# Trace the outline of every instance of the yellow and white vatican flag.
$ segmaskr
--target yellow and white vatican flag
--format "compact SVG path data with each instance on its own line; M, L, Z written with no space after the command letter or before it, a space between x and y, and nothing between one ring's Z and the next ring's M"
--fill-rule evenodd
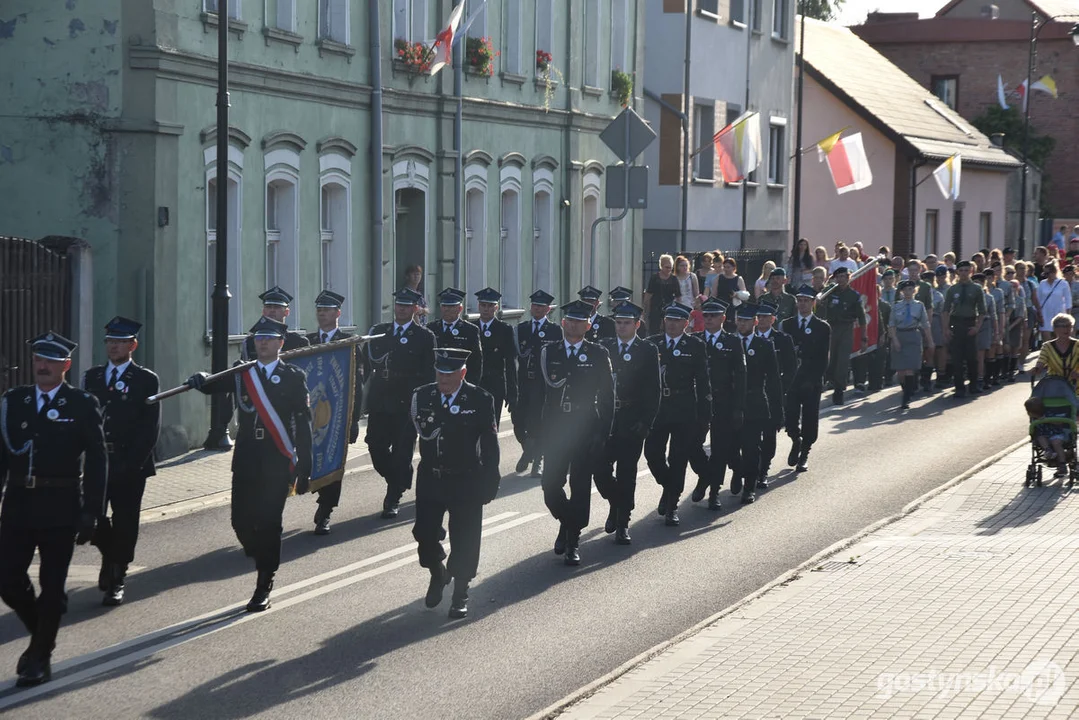
M933 173L935 179L945 199L956 200L960 197L960 190L962 163L960 154L956 153L942 163Z

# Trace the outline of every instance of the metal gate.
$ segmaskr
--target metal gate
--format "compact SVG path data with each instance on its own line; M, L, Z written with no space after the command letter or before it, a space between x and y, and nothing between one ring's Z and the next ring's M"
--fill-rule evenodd
M74 241L68 238L55 242L48 239L40 241L0 236L0 393L15 385L30 384L33 376L27 340L49 329L71 337L71 294L72 286L67 249Z

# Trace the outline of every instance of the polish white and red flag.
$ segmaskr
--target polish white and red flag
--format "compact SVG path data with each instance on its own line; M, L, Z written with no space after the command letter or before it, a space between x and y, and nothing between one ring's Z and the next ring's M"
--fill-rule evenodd
M865 150L861 133L854 134L847 137L841 137L843 130L818 143L818 156L821 163L826 161L838 193L843 194L872 186L873 177Z
M432 76L436 74L445 66L452 63L452 48L458 27L460 23L465 3L461 0L452 10L447 24L436 36L432 49L434 53L428 73Z

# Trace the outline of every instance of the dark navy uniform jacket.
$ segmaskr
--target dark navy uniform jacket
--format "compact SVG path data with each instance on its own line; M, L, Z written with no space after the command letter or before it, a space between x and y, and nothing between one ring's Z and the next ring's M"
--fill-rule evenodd
M108 364L90 368L83 376L83 389L95 396L101 406L104 418L104 429L109 459L110 478L147 478L156 474L153 451L159 436L161 408L159 403L147 405L145 399L159 392L159 382L157 374L131 361L110 389L108 385L108 374L111 370Z

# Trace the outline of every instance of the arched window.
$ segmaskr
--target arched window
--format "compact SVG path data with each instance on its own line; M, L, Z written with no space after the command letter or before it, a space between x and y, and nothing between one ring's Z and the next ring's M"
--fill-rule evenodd
M529 292L542 289L553 293L555 284L554 268L556 234L554 167L553 160L538 165L537 161L533 161L532 254L532 287Z
M243 149L230 144L226 179L227 185L227 208L224 218L219 217L217 198L217 178L216 147L204 148L206 251L206 296L205 315L207 334L212 331L213 292L215 285L217 264L216 259L218 230L222 223L227 223L227 283L230 289L228 331L229 335L242 335L246 329L242 312L242 212L242 197Z
M474 293L486 286L487 214L487 167L479 162L465 166L465 230L464 234L465 274L466 307L471 311L478 309Z
M521 169L518 165L507 164L501 169L500 176L501 204L500 255L500 290L503 294L502 305L507 308L523 308L520 283L521 251Z
M299 259L299 197L300 157L297 150L302 148L303 141L296 137L296 145L290 140L286 145L284 141L263 141L267 150L264 157L265 173L265 287L281 286L295 297L287 322L292 329L299 328L305 302L305 294L300 286Z
M395 290L404 282L405 270L412 265L422 266L424 275L421 281L420 289L429 303L433 301L426 279L436 275L435 268L430 267L428 260L430 166L434 156L422 148L410 147L404 150L400 160L395 159L393 166L394 210L394 272L391 283Z
M595 272L594 261L592 255L592 226L596 219L600 217L600 176L598 172L588 172L584 175L583 184L582 229L582 248L581 255L582 259L581 280L582 285L592 284L594 276L598 283L602 274ZM597 231L596 250L598 258L603 258L605 254L602 248L605 229L601 226Z
M351 292L351 247L352 243L351 194L351 158L336 152L331 152L320 155L320 172L319 249L321 289L329 289L344 296L346 300L341 310L340 325L352 327L354 299Z

